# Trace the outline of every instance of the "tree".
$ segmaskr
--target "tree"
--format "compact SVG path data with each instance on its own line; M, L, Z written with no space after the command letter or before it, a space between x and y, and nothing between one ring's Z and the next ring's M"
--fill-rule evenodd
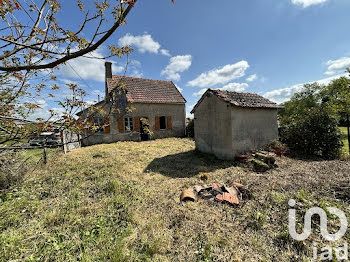
M39 0L35 1L13 0L2 0L0 4L0 12L2 21L0 30L1 34L0 39L0 81L1 85L0 94L1 101L0 106L1 121L0 126L0 143L13 142L23 139L33 132L38 133L53 124L53 118L63 126L75 127L80 123L73 117L77 109L84 106L83 98L85 94L84 90L73 84L67 84L71 94L57 103L63 108L63 114L59 116L53 111L48 119L37 119L38 124L28 123L19 126L17 120L26 119L40 106L35 99L40 98L43 90L58 90L61 86L57 85L54 70L61 64L80 56L92 56L88 54L95 50L105 42L118 28L126 23L125 18L137 1L113 1L97 0L94 4L85 6L80 0L69 2L71 6L76 4L76 10L81 16L80 26L74 28L68 23L63 23L60 17L64 11L60 4L66 5L68 4L57 0ZM117 47L112 45L108 47L110 52L106 57L127 55L133 50L129 47Z
M285 107L283 111L279 113L281 141L288 145L291 151L299 155L312 156L316 156L326 158L334 158L338 156L342 145L341 140L340 131L337 126L338 121L337 116L337 112L333 104L333 100L327 96L329 86L323 86L316 83L312 84L307 84L288 101L284 105Z
M0 71L7 72L14 72L24 70L35 70L53 68L71 59L86 55L95 50L102 44L122 25L126 23L125 19L133 6L134 5L127 2L116 0L113 5L108 1L103 0L95 1L95 6L87 8L80 0L74 1L81 13L82 20L80 26L73 31L68 24L64 28L60 22L58 16L62 12L61 3L57 0L27 1L17 0L15 1L1 1L0 11L3 24L1 30L0 45L0 59L3 63L0 67ZM113 46L109 46L110 51L110 55L121 56L129 51L129 48L120 48ZM114 22L109 24L108 20L109 16L113 17ZM95 30L90 30L92 25Z
M347 124L347 129L349 145L349 153L350 151L350 134L349 130L350 126L349 118L350 112L350 80L344 76L340 78L332 81L327 87L323 89L321 93L322 99L323 104L327 106L332 113L338 116L342 114L345 116ZM350 69L347 69L349 73L350 73Z
M321 97L319 95L320 89L321 91L323 87L317 83L310 84L305 84L299 92L295 93L291 99L283 104L285 108L279 111L279 120L282 125L287 124L290 122L303 117L305 111L311 108L316 108L320 106Z
M83 100L85 91L71 82L68 86L72 93L70 97L57 102L63 107L63 114L59 115L52 110L49 119L37 119L40 125L27 124L19 128L16 119L26 119L40 106L35 99L40 98L43 90L56 90L62 87L55 83L56 79L54 72L61 65L72 59L83 56L93 59L103 59L114 56L119 57L127 56L132 50L130 46L120 47L108 45L109 53L106 57L95 57L90 53L99 47L121 26L126 24L126 17L134 6L137 0L100 0L84 2L80 0L67 1L51 0L0 0L0 13L1 17L0 28L0 57L1 61L0 68L0 115L1 119L0 126L0 143L19 140L36 129L41 130L52 124L54 117L62 126L81 127L87 124L76 120L73 114L86 105ZM77 12L76 19L80 18L80 26L76 26L63 22L68 19L63 15L66 7L75 8Z

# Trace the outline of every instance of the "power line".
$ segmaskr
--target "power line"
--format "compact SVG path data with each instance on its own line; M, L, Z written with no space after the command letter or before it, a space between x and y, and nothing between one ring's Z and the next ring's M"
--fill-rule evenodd
M68 65L79 78L89 89L90 87L90 91L92 91L93 93L94 89L79 75L79 73L69 64L71 63L67 62Z

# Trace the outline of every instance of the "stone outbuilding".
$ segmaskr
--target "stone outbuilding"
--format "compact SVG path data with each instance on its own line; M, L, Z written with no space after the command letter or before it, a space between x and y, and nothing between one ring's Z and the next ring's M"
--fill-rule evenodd
M87 136L82 142L83 145L89 145L114 142L119 141L142 141L152 139L171 137L181 137L185 135L185 117L186 119L185 105L186 101L174 84L170 81L155 80L142 78L112 75L111 63L107 62L105 64L106 71L105 94L105 99L94 105L94 107L101 108L107 117L101 115L97 113L91 114L89 108L83 110L77 114L81 118L88 118L101 128L96 132ZM92 133L89 130L84 133Z
M194 128L196 149L203 152L212 153L221 159L234 159L235 156L263 147L278 137L277 111L281 106L263 97L253 93L247 93L233 92L222 90L217 90L208 89L203 95L191 111L194 115Z

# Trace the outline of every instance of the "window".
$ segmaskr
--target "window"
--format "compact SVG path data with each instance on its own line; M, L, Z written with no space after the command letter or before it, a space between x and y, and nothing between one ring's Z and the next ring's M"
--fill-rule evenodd
M133 119L132 117L127 117L124 119L124 123L125 131L128 132L132 131L134 130L134 126Z
M95 133L102 133L104 132L103 127L104 122L102 118L94 118L94 126L98 127L98 128Z
M165 116L161 116L159 119L160 125L160 130L164 130L167 129L166 121L166 117Z

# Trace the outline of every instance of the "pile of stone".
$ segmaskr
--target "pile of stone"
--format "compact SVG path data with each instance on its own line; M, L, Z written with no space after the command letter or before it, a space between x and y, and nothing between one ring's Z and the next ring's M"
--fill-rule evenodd
M223 184L213 183L209 185L196 185L190 188L185 189L182 193L180 197L180 201L197 201L198 198L224 203L228 203L232 205L237 205L244 199L247 194L247 189L241 184L234 182L230 185Z
M259 172L264 172L275 167L276 167L275 161L275 157L271 155L258 152L258 153L253 154L247 161L248 163L254 171Z

